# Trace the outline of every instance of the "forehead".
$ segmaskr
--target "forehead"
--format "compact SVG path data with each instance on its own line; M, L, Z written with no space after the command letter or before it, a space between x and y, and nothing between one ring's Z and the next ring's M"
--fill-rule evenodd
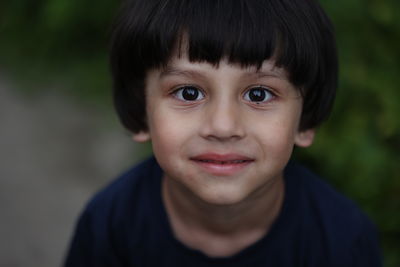
M235 62L230 62L227 57L222 58L218 63L210 63L205 61L195 60L190 60L188 54L187 49L183 50L181 48L179 53L176 49L166 64L157 69L161 78L170 75L190 75L194 73L213 72L222 68L228 68L233 70L238 73L249 76L261 77L262 76L269 76L278 78L288 80L288 73L284 68L276 65L274 60L271 59L263 61L261 65L245 65Z

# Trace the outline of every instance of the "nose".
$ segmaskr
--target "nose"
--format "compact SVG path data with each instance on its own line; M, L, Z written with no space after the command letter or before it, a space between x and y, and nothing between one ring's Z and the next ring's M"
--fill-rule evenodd
M237 140L243 138L245 135L245 131L243 123L243 114L240 110L239 105L237 102L226 99L218 101L213 102L215 103L210 103L205 114L203 123L201 127L201 135L205 138L211 140L217 140L221 141L232 140Z

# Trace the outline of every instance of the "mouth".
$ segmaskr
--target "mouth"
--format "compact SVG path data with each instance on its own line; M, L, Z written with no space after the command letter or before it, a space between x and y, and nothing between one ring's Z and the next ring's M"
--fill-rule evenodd
M206 154L202 154L189 159L197 165L204 171L213 175L222 176L227 176L235 174L240 172L250 164L256 160L242 155L236 154L219 154L210 153Z
M225 161L217 160L201 159L193 159L193 160L206 163L221 164L221 165L230 164L239 164L244 163L249 161L251 160L229 160Z

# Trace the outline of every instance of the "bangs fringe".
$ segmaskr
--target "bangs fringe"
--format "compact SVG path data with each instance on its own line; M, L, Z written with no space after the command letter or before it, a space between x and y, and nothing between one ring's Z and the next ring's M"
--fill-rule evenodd
M263 61L273 58L276 64L288 70L295 85L301 85L307 80L313 79L317 74L321 60L319 56L320 44L326 37L322 36L314 20L313 24L306 12L298 12L305 9L296 6L298 1L212 0L191 1L187 0L179 1L152 1L147 7L149 16L136 15L133 20L131 12L125 15L125 21L130 21L123 29L128 29L122 39L127 40L123 54L130 55L126 59L141 64L146 69L166 64L177 46L184 47L190 61L204 61L214 65L218 64L224 57L233 63L238 63L243 66L254 65L260 67ZM186 46L182 45L184 38ZM136 20L143 20L140 24ZM129 49L135 53L129 53Z

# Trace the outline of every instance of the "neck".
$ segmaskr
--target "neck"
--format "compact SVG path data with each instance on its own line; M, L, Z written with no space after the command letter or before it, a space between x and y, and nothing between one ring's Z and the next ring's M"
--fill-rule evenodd
M272 181L255 192L239 203L228 205L217 205L206 202L195 196L189 190L168 177L164 177L163 182L163 198L170 221L171 226L176 238L189 247L203 251L206 255L219 257L224 256L230 256L259 240L266 234L279 214L283 202L284 194L284 189L283 176Z

